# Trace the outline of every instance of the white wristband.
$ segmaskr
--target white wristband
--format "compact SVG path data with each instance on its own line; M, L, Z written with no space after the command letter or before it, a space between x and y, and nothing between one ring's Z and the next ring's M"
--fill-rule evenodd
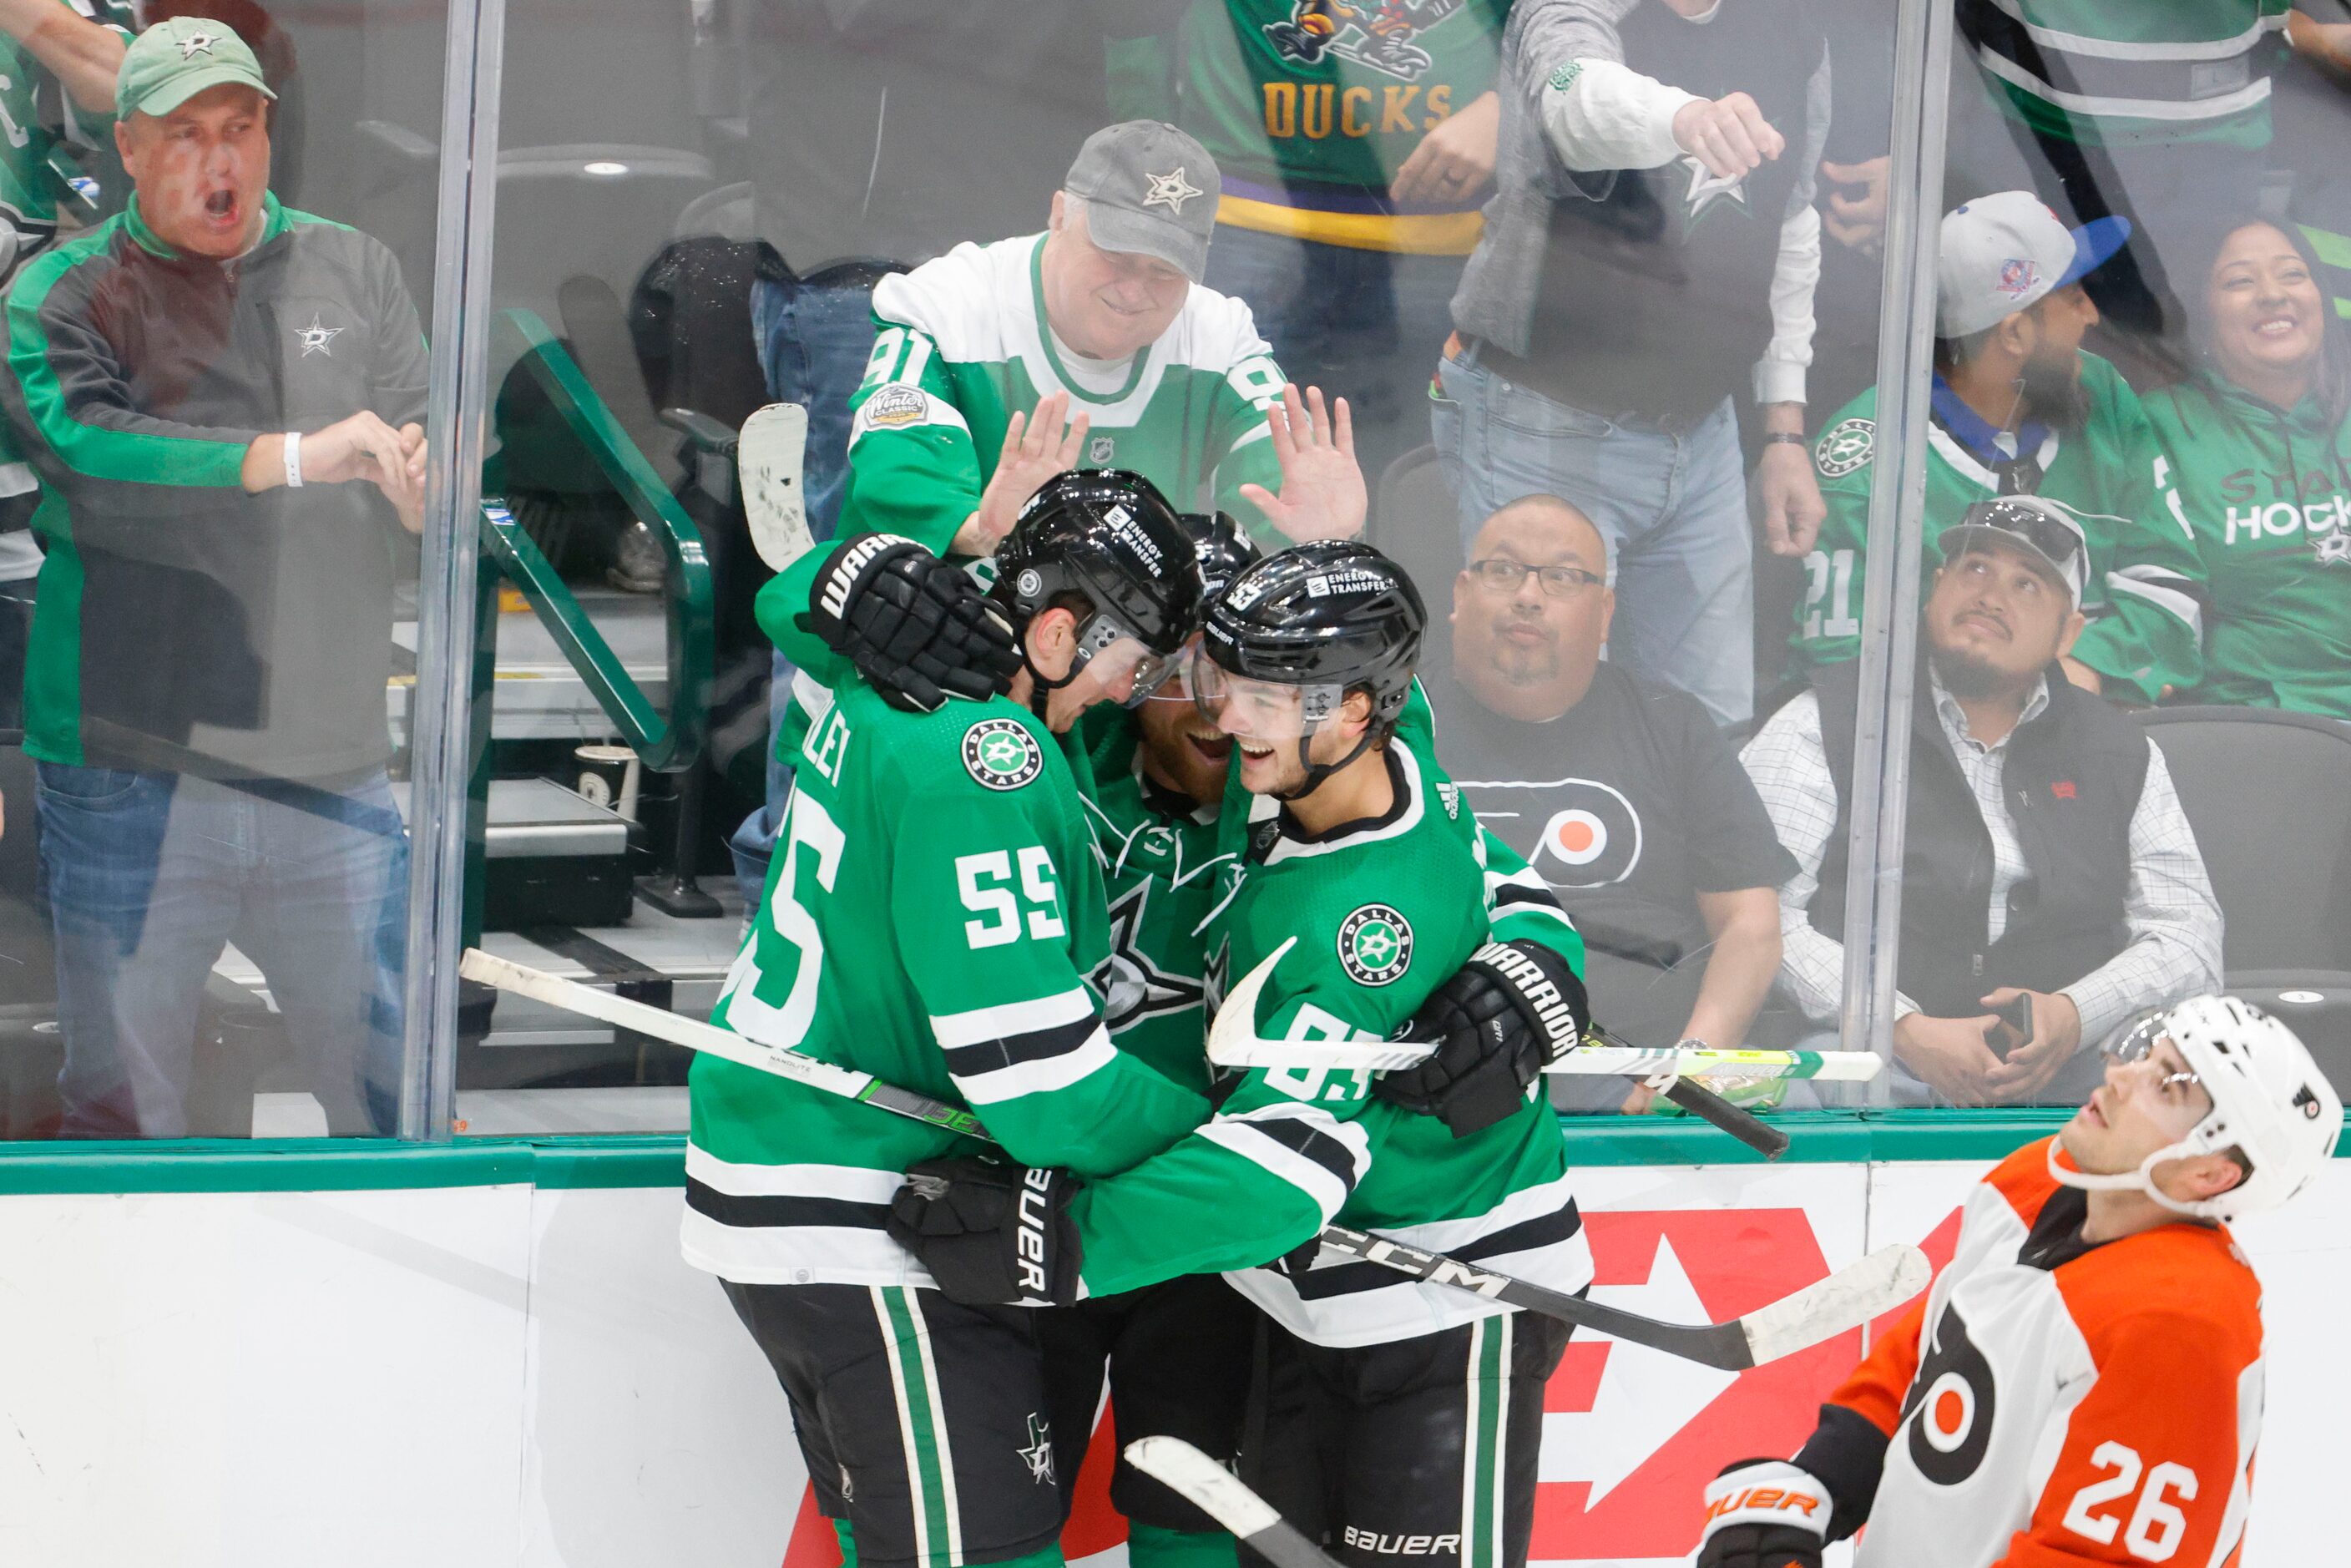
M302 438L301 433L289 431L284 434L284 465L286 485L292 488L302 487L304 481L300 465L300 445Z

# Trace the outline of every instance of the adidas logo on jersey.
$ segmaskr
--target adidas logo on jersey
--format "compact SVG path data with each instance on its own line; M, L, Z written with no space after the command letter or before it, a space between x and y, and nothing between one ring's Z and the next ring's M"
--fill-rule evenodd
M1458 1555L1460 1550L1460 1537L1457 1534L1419 1535L1386 1534L1350 1525L1343 1529L1343 1543L1347 1546L1379 1554L1416 1556Z

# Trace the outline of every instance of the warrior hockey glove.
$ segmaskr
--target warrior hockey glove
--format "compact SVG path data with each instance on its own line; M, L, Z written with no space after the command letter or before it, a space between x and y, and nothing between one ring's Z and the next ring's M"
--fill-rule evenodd
M970 575L911 540L889 534L867 534L847 540L836 549L819 574L814 603L798 622L854 664L891 706L908 711L935 712L950 695L978 701L1005 693L1022 664L1013 635Z
M1740 1462L1726 1469L1705 1490L1706 1523L1694 1568L1819 1568L1834 1503L1818 1479L1788 1461L1758 1459Z
M1065 1171L965 1157L933 1160L915 1165L893 1199L886 1226L888 1234L926 1265L947 1298L967 1305L1071 1305L1079 1299L1081 1243L1068 1208L1080 1183Z
M1577 1046L1589 1011L1585 989L1564 956L1531 941L1486 944L1429 996L1399 1039L1436 1042L1436 1051L1419 1065L1382 1074L1375 1086L1377 1095L1408 1111L1439 1116L1457 1137L1468 1136L1515 1113L1545 1065Z

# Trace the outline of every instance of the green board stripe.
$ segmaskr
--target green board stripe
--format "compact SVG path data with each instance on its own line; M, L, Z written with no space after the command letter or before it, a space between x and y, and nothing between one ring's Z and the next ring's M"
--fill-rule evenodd
M914 1504L922 1513L930 1551L926 1568L955 1568L954 1526L944 1473L944 1458L935 1437L939 1428L936 1390L930 1385L919 1341L924 1332L908 1288L886 1288L881 1291L893 1335L890 1352L898 1364L908 1412L913 1449L909 1472L915 1491Z
M467 1186L530 1185L548 1189L684 1186L683 1134L605 1134L544 1138L474 1138L441 1145L332 1139L0 1143L0 1196L39 1193L259 1192L433 1188ZM1813 1112L1774 1114L1765 1119L1790 1133L1793 1145L1781 1164L1995 1160L2054 1130L2070 1115L2063 1110L1974 1113L1921 1111L1876 1113ZM1563 1117L1570 1164L1583 1167L1759 1164L1762 1159L1700 1122L1682 1117ZM2351 1158L2351 1135L2338 1145L2337 1158Z

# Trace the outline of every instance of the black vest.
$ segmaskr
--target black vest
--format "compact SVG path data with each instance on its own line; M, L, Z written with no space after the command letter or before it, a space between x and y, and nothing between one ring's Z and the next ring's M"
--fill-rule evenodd
M1991 834L1938 716L1922 654L1913 707L1896 985L1929 1016L1958 1017L1981 1013L1980 997L2003 985L2049 993L2083 977L2126 946L2130 826L2145 783L2150 743L2140 727L2103 701L2070 685L2056 664L2047 671L2047 708L2012 733L2002 759L2002 793L2028 871L2010 892L2008 917L2000 941L1988 942L1988 914L1994 864ZM1858 666L1849 662L1825 667L1814 679L1826 758L1835 786L1839 810L1809 914L1813 927L1843 941Z

